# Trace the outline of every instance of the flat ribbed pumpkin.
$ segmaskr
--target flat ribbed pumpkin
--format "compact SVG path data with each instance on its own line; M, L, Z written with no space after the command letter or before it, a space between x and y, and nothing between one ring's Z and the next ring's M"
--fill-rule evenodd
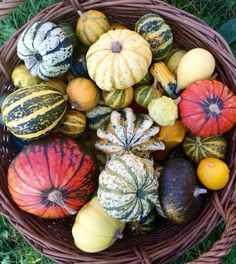
M68 110L65 115L57 129L64 135L66 136L75 137L79 136L85 130L86 126L86 119L85 114L76 110Z
M143 159L132 154L126 154L110 160L99 176L98 199L105 211L113 217L119 219L124 222L138 221L145 217L154 207L157 201L158 185L158 181L154 174L153 162L147 159Z
M40 137L44 135L51 130L60 122L66 111L67 107L67 96L63 95L57 89L47 86L39 85L29 88L22 88L15 91L6 97L3 103L1 111L3 116L3 120L5 124L14 135L20 138L25 139L32 139Z
M90 10L88 11L83 13L80 11L78 11L80 17L77 22L76 29L76 34L80 41L86 45L86 46L90 46L97 41L100 36L109 30L109 23L107 17L101 12L94 10Z
M191 132L200 137L205 137L217 135L222 134L226 132L232 128L236 121L236 97L230 89L226 85L221 82L214 80L213 81L207 80L203 80L192 84L187 87L181 95L181 100L178 106L179 108L179 113L183 123Z
M86 55L88 72L90 76L102 90L124 89L132 86L142 80L146 74L151 63L152 55L148 42L135 32L127 29L119 29L115 30L111 30L101 36L97 42L90 47Z
M31 72L32 76L37 76L42 79L45 80L50 78L59 76L66 72L70 68L72 61L73 46L72 45L69 38L64 30L59 27L55 24L50 22L38 21L33 24L28 26L21 34L18 41L17 46L17 54L20 59L24 60L26 66Z
M110 121L108 125L102 127L97 130L97 134L100 139L96 144L96 148L106 153L111 156L119 156L126 153L133 153L138 156L143 157L148 157L152 151L163 149L166 147L164 145L156 136L159 131L159 127L153 125L153 120L147 115L135 115L131 108L125 108L124 110L119 112L115 111L111 113Z
M107 91L103 90L102 93L102 97L104 101L106 104L114 109L121 109L126 107L130 105L133 99L133 89L132 87L128 87L128 88L120 90L116 89L111 91Z
M185 153L187 157L194 161L196 163L200 162L202 159L210 157L214 158L223 159L225 158L227 150L227 142L223 135L213 136L208 137L204 138L201 138L191 133L189 133L185 138L183 142L183 148Z
M148 41L151 47L152 52L153 56L153 60L155 61L164 59L169 53L172 47L173 41L173 35L170 26L166 24L166 23L163 18L156 14L152 13L148 13L148 14L143 15L137 22L135 26L135 31L137 32Z
M92 130L96 130L101 127L105 124L109 122L111 113L113 110L112 108L108 106L101 100L100 100L96 107L86 112L86 115L88 127Z
M90 154L79 145L71 139L59 137L57 138L49 137L34 142L25 147L16 157L11 164L8 170L8 186L10 194L17 205L23 210L29 213L45 218L59 218L74 214L90 199L95 189L97 183L96 172L96 163Z

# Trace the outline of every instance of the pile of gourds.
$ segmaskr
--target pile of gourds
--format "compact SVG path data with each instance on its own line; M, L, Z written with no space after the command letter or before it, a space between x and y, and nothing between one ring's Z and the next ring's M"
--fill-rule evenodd
M142 235L158 227L158 217L165 217L174 223L179 224L192 220L200 214L207 188L211 190L218 190L224 187L229 179L229 169L224 161L227 149L227 144L224 134L232 128L236 119L236 97L225 84L213 78L215 70L215 59L209 51L198 47L188 51L173 46L173 35L170 27L159 15L152 13L144 14L137 22L132 30L119 23L110 24L104 13L93 10L83 13L79 11L79 16L75 29L67 23L56 24L49 22L39 21L27 27L20 36L17 43L17 56L25 62L12 71L12 80L16 91L0 97L2 121L11 133L10 141L11 149L16 155L8 169L8 187L13 200L20 209L43 218L59 218L77 214L72 232L77 247L86 252L96 252L106 249L123 236L122 232L126 226L128 232Z

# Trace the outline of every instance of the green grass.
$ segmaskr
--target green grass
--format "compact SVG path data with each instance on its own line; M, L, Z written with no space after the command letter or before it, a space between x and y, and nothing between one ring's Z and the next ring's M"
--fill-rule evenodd
M38 253L29 245L25 242L21 236L9 223L3 216L0 216L0 259L1 263L6 264L14 263L27 264L36 263L45 264L54 263ZM211 26L217 30L226 22L231 19L235 18L236 14L236 0L169 0L168 2L193 14L201 18ZM0 46L19 28L42 9L51 4L59 2L55 0L42 0L38 1L32 0L26 0L24 5L20 6L7 18L0 22ZM209 235L210 236L197 246L188 251L171 263L174 264L181 264L194 259L202 253L208 251L212 244L220 237L224 227L223 222ZM231 264L236 263L236 244L229 255L225 257L222 261L223 264Z

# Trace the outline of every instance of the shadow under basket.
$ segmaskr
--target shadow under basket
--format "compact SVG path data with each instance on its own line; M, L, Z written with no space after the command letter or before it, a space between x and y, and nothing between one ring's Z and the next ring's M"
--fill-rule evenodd
M104 251L93 254L88 254L81 251L74 246L71 230L74 218L67 218L59 220L45 220L26 213L16 207L9 194L7 186L7 169L14 156L9 146L9 133L4 125L0 127L0 210L31 245L40 252L59 263L84 263L117 264L124 263L128 264L143 263L167 263L204 239L216 226L223 219L225 223L225 229L220 239L214 243L210 251L203 254L196 260L190 263L218 263L222 257L228 253L236 239L236 187L236 128L232 129L228 135L228 152L227 163L231 171L230 180L228 184L222 191L210 193L209 198L198 218L184 225L175 225L165 220L161 221L156 230L149 234L138 236L126 236L121 240L117 241L113 246ZM216 59L218 79L225 83L236 93L236 62L227 44L221 36L199 19L161 1L147 0L88 0L74 1L64 1L46 8L16 32L6 44L0 49L0 85L5 84L10 78L10 74L15 66L20 63L16 50L17 40L20 34L28 24L41 20L56 22L65 21L74 24L78 18L77 9L85 11L92 9L99 10L106 14L111 22L122 22L132 29L139 17L146 13L151 12L161 15L172 28L174 36L175 45L185 49L201 47L210 51ZM10 12L20 1L1 1L0 8L0 19ZM7 91L0 90L1 94Z

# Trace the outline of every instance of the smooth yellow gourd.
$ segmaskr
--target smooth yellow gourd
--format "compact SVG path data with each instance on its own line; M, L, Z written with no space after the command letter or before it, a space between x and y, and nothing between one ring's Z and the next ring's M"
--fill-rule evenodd
M209 79L213 73L215 69L215 60L212 54L208 51L204 49L200 48L196 48L189 51L184 55L179 64L177 70L177 83L178 89L183 89L185 88L192 83L200 80Z
M91 201L84 205L78 213L74 224L72 229L72 233L74 240L76 246L83 251L93 253L101 251L111 246L118 238L122 238L122 232L125 227L125 223L113 218L106 213L100 204L96 196L91 200Z

